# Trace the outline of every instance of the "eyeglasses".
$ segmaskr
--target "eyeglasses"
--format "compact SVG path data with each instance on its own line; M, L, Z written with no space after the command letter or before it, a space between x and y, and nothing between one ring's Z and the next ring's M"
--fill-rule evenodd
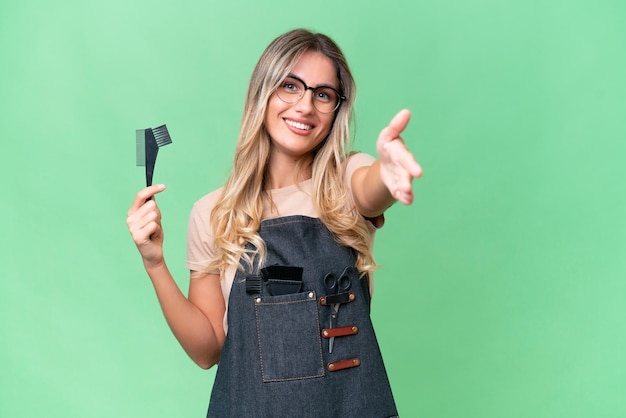
M322 85L315 87L307 86L305 82L296 76L289 75L281 82L276 91L279 98L286 103L295 104L302 98L307 90L313 91L313 104L316 110L322 113L331 113L337 110L343 100L347 98L330 86Z

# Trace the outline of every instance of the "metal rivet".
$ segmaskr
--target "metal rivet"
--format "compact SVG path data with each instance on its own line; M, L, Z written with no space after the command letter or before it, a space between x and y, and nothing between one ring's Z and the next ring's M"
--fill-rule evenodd
M356 300L355 299L355 294L353 293L352 292L349 296L349 300L352 301Z
M310 292L308 296L310 297L308 298L314 298L314 293L312 292Z
M353 326L352 328L352 332L356 333L358 332L358 328L357 326Z
M360 360L358 359L354 359L353 362L354 365L358 365L360 364Z
M257 298L255 299L256 303L260 303L261 302L261 298Z
M333 371L335 369L335 365L332 363L328 365L328 369L329 371Z
M326 337L329 335L328 331L326 330L323 331L323 336Z

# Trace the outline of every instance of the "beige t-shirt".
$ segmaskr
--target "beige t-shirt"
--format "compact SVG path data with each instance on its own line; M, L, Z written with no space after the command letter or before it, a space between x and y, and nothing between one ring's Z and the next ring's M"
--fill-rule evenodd
M187 256L186 267L191 270L216 274L221 274L218 270L210 271L206 269L215 252L213 232L210 226L210 213L222 193L223 187L204 196L194 204L189 219L187 241ZM301 215L315 218L319 217L312 200L312 181L309 179L297 185L293 185L282 188L270 190L271 199L275 206L264 205L262 220L293 215ZM358 153L349 157L347 162L344 180L346 185L350 190L352 175L359 167L371 165L375 160L372 156L364 153ZM221 289L227 308L230 293L237 267L236 265L230 265L221 275ZM376 229L381 227L384 222L383 215L369 223L372 239ZM370 273L370 291L373 291L373 281ZM227 325L225 314L224 322L225 330Z

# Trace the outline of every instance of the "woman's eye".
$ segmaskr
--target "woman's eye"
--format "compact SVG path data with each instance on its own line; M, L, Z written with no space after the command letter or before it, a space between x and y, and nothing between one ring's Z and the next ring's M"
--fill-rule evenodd
M316 99L317 99L324 102L328 102L332 101L334 96L333 95L330 91L324 90L319 90L321 91L317 91L315 95Z
M292 80L289 79L284 81L282 85L282 89L287 92L298 93L301 89L300 85L296 82Z

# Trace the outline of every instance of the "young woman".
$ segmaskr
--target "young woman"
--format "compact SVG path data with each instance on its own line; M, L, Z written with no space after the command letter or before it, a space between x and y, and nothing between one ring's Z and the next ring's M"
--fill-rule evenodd
M224 186L200 199L193 207L189 221L187 266L191 271L188 297L181 293L166 266L162 249L161 213L152 197L166 188L159 184L139 191L128 213L127 223L170 327L187 354L203 369L219 363L207 416L288 416L389 417L398 415L369 315L370 291L369 275L375 267L372 251L373 232L383 224L383 212L396 201L413 203L412 179L420 176L422 171L400 137L411 116L406 109L397 114L380 134L377 143L378 160L363 153L349 154L350 123L355 95L354 81L342 52L329 37L304 30L291 30L272 41L260 58L251 77L231 175Z

